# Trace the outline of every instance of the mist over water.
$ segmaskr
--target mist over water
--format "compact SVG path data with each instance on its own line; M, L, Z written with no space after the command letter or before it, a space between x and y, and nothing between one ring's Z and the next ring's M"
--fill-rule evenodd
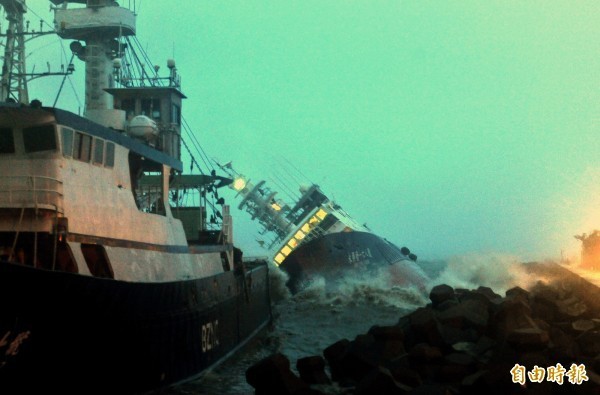
M406 271L405 263L382 267L370 275L348 275L338 280L335 285L329 284L322 278L318 278L299 293L292 295L285 286L287 275L274 267L271 271L270 278L274 303L273 308L274 320L272 328L247 345L241 352L197 381L179 386L166 392L168 394L251 394L255 391L245 380L245 370L258 361L276 352L281 352L289 358L293 371L299 358L315 355L322 355L323 349L343 338L351 340L360 334L365 333L374 325L392 325L397 323L400 317L429 302L428 294L433 286L444 283L456 288L476 289L480 286L488 286L501 295L508 289L515 286L525 287L540 279L528 275L514 256L498 254L468 254L430 262L424 261L417 264L420 268L412 275L424 283L407 285L398 281L397 274ZM335 394L335 386L328 390Z

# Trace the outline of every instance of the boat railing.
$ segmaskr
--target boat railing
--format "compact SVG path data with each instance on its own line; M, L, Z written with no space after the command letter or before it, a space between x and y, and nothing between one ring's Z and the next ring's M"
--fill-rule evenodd
M59 212L63 212L63 182L53 177L24 175L22 176L9 175L9 176L4 175L0 177L0 207L9 208L25 208L48 209Z

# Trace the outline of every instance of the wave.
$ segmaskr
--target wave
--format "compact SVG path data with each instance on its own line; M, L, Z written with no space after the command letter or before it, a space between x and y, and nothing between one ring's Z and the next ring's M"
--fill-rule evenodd
M471 253L450 257L446 262L446 266L436 277L431 279L429 285L429 289L438 284L446 284L456 288L475 289L480 286L491 287L497 294L504 295L505 291L513 287L518 286L524 288L528 288L540 279L538 277L528 273L519 258L513 255L498 253Z
M365 272L350 271L339 277L333 282L319 276L315 276L308 285L293 297L296 302L309 303L320 306L328 306L338 310L363 304L404 309L413 308L425 302L425 296L422 285L428 280L427 276L420 270L411 269L411 279L407 278L405 263L401 262L392 265L384 265L373 271Z

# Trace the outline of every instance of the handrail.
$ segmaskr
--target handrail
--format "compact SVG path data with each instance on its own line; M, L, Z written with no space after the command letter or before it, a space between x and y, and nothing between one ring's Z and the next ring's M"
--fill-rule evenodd
M62 212L63 182L56 178L46 176L30 175L2 175L0 178L0 207L9 205L10 206L18 205L20 207L24 207L28 205L37 208L45 205L57 208L57 209Z

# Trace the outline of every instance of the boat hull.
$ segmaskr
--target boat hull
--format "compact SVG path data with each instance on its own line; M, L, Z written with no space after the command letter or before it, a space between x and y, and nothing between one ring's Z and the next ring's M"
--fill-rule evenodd
M292 292L296 292L317 276L323 277L330 283L351 272L366 272L378 269L383 265L395 265L395 278L398 284L403 285L413 284L422 287L425 280L424 275L416 263L409 259L408 253L404 255L401 249L384 239L372 233L366 232L352 231L354 232L340 232L327 234L305 243L297 248L279 265L289 276L287 285Z
M34 393L42 388L45 394L53 389L66 393L143 393L191 379L217 364L267 324L271 320L267 264L261 264L245 273L228 272L207 278L165 283L133 283L37 269L1 262L0 267L0 394Z

